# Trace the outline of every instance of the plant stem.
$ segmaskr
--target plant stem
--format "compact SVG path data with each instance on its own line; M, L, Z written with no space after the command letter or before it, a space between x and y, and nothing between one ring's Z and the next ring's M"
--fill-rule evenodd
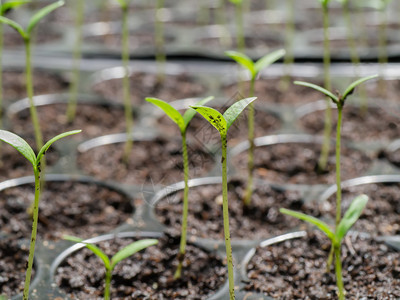
M341 135L342 113L343 109L343 103L339 102L337 106L338 112L337 128L336 143L336 183L337 187L336 198L336 229L341 219L341 200L342 196L341 185Z
M35 194L33 210L33 220L31 237L29 253L25 282L23 295L23 299L26 300L29 298L29 290L34 258L35 247L37 231L38 221L39 208L40 190L40 172L36 166L34 166L35 188Z
M243 22L243 3L239 3L235 5L236 28L236 32L237 46L238 51L244 53L245 49L244 27Z
M386 6L383 6L381 10L380 11L380 15L379 36L379 50L378 59L380 66L380 71L381 75L382 75L384 68L388 61L387 48L386 50L387 44L387 25ZM383 76L380 76L379 81L379 91L382 96L386 95L385 81L383 80Z
M226 20L226 13L225 0L219 0L219 6L217 9L216 18L217 20L217 24L219 24L221 29L220 41L222 46L227 47L231 46L231 40L229 31L227 27Z
M244 206L249 206L251 202L253 187L253 180L254 158L254 151L255 147L254 142L254 104L250 103L248 106L248 141L249 145L248 156L248 177L246 191L244 201ZM255 80L256 76L253 76L251 80L250 86L249 97L254 97Z
M334 247L335 257L335 269L337 284L339 292L339 300L343 300L345 299L344 294L344 287L342 275L341 253L340 249L340 245Z
M110 298L110 290L111 286L112 270L110 269L106 269L105 280L104 298L104 300L109 300Z
M3 48L3 38L4 40L3 33L3 24L0 24L0 129L3 129L3 82L2 78L3 74L2 62ZM1 142L0 144L0 149L1 147Z
M187 228L188 208L189 204L188 203L188 196L189 188L188 184L189 174L189 165L187 148L186 139L186 131L182 133L182 146L183 152L184 174L184 184L185 182L183 201L182 226L181 238L180 243L180 248L178 256L178 266L176 271L174 275L174 279L180 279L181 275L182 266L186 250L187 232Z
M165 73L165 67L166 57L164 47L164 28L163 23L160 17L161 10L164 6L164 0L157 0L156 16L155 27L155 38L156 54L156 58L158 70L158 79L161 83L162 82L164 81Z
M130 96L129 72L128 68L129 62L129 39L128 16L128 6L124 6L122 9L122 58L124 71L123 84L123 96L125 117L127 138L124 149L124 160L127 164L129 160L129 155L131 151L133 144L132 130L133 124L132 108Z
M81 49L82 47L82 28L84 16L84 1L76 0L75 3L76 7L75 32L76 36L75 45L73 53L73 65L74 63L73 71L73 75L69 92L69 98L67 110L67 118L68 122L72 122L74 120L76 113L77 100L78 88L80 80L80 65L82 53Z
M284 57L285 75L283 78L283 87L285 91L288 88L290 83L290 78L291 68L294 62L293 47L293 42L295 31L295 13L294 0L287 0L287 7L286 11L288 12L286 24L285 40L285 44L286 54Z
M224 233L226 250L227 262L228 274L229 290L230 300L235 300L234 283L234 275L233 262L231 242L230 238L229 221L228 197L227 174L227 138L226 133L221 133L222 155L222 180L223 202L223 213Z
M323 57L324 69L324 86L327 90L331 90L330 75L330 54L329 25L329 15L328 4L322 5L323 11L324 35L324 53ZM326 169L327 162L329 153L330 140L332 121L332 110L330 104L330 100L331 99L327 98L327 107L325 111L324 135L324 139L322 147L321 154L319 160L319 169L322 171Z

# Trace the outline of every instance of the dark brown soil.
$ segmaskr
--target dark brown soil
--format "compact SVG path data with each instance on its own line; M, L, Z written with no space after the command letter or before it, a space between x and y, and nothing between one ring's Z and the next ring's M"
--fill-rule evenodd
M138 106L144 103L146 97L154 97L162 99L166 101L174 101L174 100L200 96L206 92L206 87L200 83L196 81L196 79L186 74L174 75L165 76L165 80L161 82L158 78L156 74L146 73L140 72L142 73L135 73L130 78L130 86L132 103ZM100 94L106 98L121 102L123 98L122 79L113 79L98 83L93 88L93 92Z
M28 249L20 246L17 241L13 238L0 238L0 294L9 297L14 296L18 294L23 292L25 279L26 263L28 259ZM34 279L35 271L33 268L32 273L32 277Z
M283 207L298 210L319 216L318 211L313 211L312 206L308 206L304 205L299 193L295 191L283 191L271 188L269 185L257 185L254 192L251 205L244 209L242 200L245 193L245 183L238 180L233 180L229 182L228 191L230 222L230 230L232 238L257 239L261 239L286 232L302 224L298 220L279 213L279 209ZM188 234L205 238L223 239L222 191L222 185L219 184L191 188L189 192L189 201ZM181 227L183 191L164 198L156 205L156 213L160 222L178 232Z
M321 145L317 144L295 143L284 143L261 147L256 147L254 156L255 158L255 176L275 183L302 184L334 184L336 179L335 166L335 156L334 147L332 147L329 155L327 168L324 172L320 172L318 168L318 162L320 155ZM371 164L371 158L362 153L362 152L342 147L341 156L341 168L342 180L353 178L362 175L368 168ZM240 174L246 173L247 163L247 152L244 152L233 158L233 162Z
M391 163L398 167L400 167L400 149L397 150L392 152L385 152L384 155L389 161Z
M206 299L217 291L224 283L226 271L222 261L213 254L206 252L199 248L189 244L187 248L182 276L179 280L173 280L173 275L176 269L179 244L178 237L159 238L159 244L148 248L135 254L117 265L113 273L111 288L111 299ZM86 248L69 257L56 271L56 283L71 297L78 299L102 299L103 294L105 273L102 267L103 263ZM109 257L114 254L124 246L132 242L132 239L121 239L117 238L109 241L100 243L100 248L104 250Z
M400 108L396 116L396 110L382 107L368 107L366 111L363 112L361 108L353 106L346 106L343 111L342 134L342 138L354 141L377 141L375 140L386 141L400 137ZM299 123L308 133L322 135L324 128L325 111L316 111L304 116ZM337 119L337 109L332 110L333 124L332 128L336 129ZM336 136L336 130L332 130L332 137Z
M1 142L0 147L0 182L8 179L20 177L22 176L33 175L33 170L32 166L28 160L22 156L19 152L9 145L5 143Z
M69 84L67 80L61 75L53 72L43 71L38 70L33 72L34 90L34 94L38 95L61 92L66 90ZM11 70L7 70L3 72L3 96L5 100L18 100L27 97L26 88L26 82L25 78L24 71Z
M54 240L59 239L65 234L76 235L82 237L90 237L111 231L128 219L133 214L133 207L130 199L123 195L113 190L94 184L89 184L67 181L69 182L50 182L46 183L39 206L39 219L38 234L41 239ZM3 232L22 238L28 238L31 233L32 222L27 210L34 198L34 185L23 185L25 186L7 189L0 192L0 226Z
M300 78L289 78L289 85L287 89L284 88L284 82L280 79L270 79L262 78L257 80L255 86L255 96L259 97L256 101L259 103L272 103L292 105L298 105L315 101L322 99L321 93L306 87L292 84L294 80L303 80ZM241 89L237 83L225 86L224 91L225 95L231 98L244 98L243 95L248 95L249 91L250 82L245 82L244 88L241 93ZM310 80L304 79L308 81Z
M113 180L128 184L156 184L171 184L183 180L183 163L180 140L175 140L168 142L163 139L157 139L153 141L134 141L128 164L124 163L124 143L113 144L95 148L83 153L79 154L78 161L78 165L86 172L98 178L105 180ZM189 165L189 172L190 178L204 176L214 167L214 160L212 156L200 148L196 145L188 145Z
M257 249L256 254L251 260L247 267L250 283L244 288L249 291L257 291L277 299L337 299L336 292L336 280L333 268L329 274L325 273L326 263L330 248L330 240L320 232L311 232L307 238L287 241L277 245ZM361 297L367 299L398 299L400 295L399 285L400 263L400 253L392 250L388 246L367 238L353 236L346 237L342 248L343 276L347 299L357 299Z
M355 230L367 232L374 235L396 235L400 234L400 197L398 192L400 185L399 183L385 184L371 184L351 187L343 189L342 211L345 212L354 198L361 194L365 194L369 197L369 201L360 218L354 226ZM335 208L336 194L329 198L328 203L321 203L319 210L325 215L329 215L333 218L335 215Z

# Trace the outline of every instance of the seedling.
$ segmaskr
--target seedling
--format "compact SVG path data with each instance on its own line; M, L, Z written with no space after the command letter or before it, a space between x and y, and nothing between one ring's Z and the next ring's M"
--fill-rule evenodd
M250 72L251 78L250 85L250 89L248 97L253 97L254 95L255 81L257 77L261 70L267 67L281 58L285 55L285 50L281 49L268 54L259 59L257 62L253 62L253 60L246 55L242 53L234 51L228 51L224 53L230 57ZM253 103L249 104L248 119L248 140L249 144L248 159L248 179L246 191L243 201L247 207L251 202L251 200L253 185L254 153L254 108Z
M293 46L293 42L295 33L295 11L294 0L287 0L286 6L287 16L285 32L285 44L286 54L284 58L285 74L282 81L283 85L283 89L286 90L289 86L290 82L290 78L291 68L294 62Z
M228 273L229 288L230 300L235 299L234 286L233 261L232 254L232 250L230 238L229 221L228 198L227 175L227 133L229 128L247 106L257 98L255 97L243 99L235 103L227 109L223 115L215 109L204 106L190 106L199 113L212 125L220 132L222 151L222 157L221 161L222 167L222 181L223 203L223 214L224 234L226 250Z
M229 0L231 3L235 4L235 14L236 32L237 46L237 50L241 52L244 52L246 47L245 42L244 32L243 17L243 0Z
M37 231L39 208L39 203L41 188L40 180L41 170L41 160L50 146L56 141L67 136L79 133L81 130L70 131L61 134L51 139L41 148L36 156L33 150L26 141L17 135L8 131L0 130L0 140L12 146L18 151L32 164L35 181L35 193L33 209L33 221L27 268L24 288L23 299L27 300L29 296L29 289L34 256L35 247Z
M187 129L190 122L196 113L196 111L192 109L188 109L182 116L173 106L166 102L162 100L154 98L146 98L146 102L147 101L155 105L164 111L167 116L173 121L177 124L180 130L182 139L182 150L184 170L184 185L185 183L184 192L183 205L181 237L179 254L178 255L178 266L176 271L174 275L174 279L179 279L181 276L182 265L186 251L187 229L188 205L188 196L189 188L188 184L189 174L189 163L187 150L186 135ZM208 102L214 98L212 97L208 97L199 101L196 105L202 105Z
M155 12L155 38L156 56L156 60L158 68L158 78L161 83L164 79L165 73L165 66L166 58L164 46L164 24L162 20L161 19L161 13L164 6L164 0L157 0L157 6Z
M64 5L64 0L60 0L41 9L30 18L28 25L25 31L22 26L16 22L10 19L0 15L0 22L8 25L15 29L19 33L23 39L25 44L26 62L26 83L27 93L30 105L30 112L34 128L36 148L39 149L43 146L43 140L39 122L36 109L34 105L33 98L34 93L33 88L32 70L31 59L31 44L33 31L36 26L43 18L56 9Z
M335 266L337 285L339 292L339 299L344 299L344 289L342 276L341 255L341 243L346 234L358 219L367 203L368 199L367 195L361 195L355 198L342 218L341 215L341 201L342 197L341 182L340 156L341 144L341 135L342 113L347 97L352 94L357 86L366 81L377 77L377 75L374 75L362 78L350 84L342 95L336 95L329 91L319 86L305 82L296 81L295 84L306 86L321 92L331 99L337 107L338 117L336 132L336 183L337 187L336 202L336 214L335 229L333 232L327 223L308 215L290 210L284 209L280 209L280 212L292 216L310 223L316 226L325 233L332 243L331 251L328 260L327 265L328 271L332 263L333 255L335 256Z
M158 240L154 239L145 239L136 241L130 244L123 248L111 257L111 260L100 248L95 245L91 243L86 242L79 238L72 236L64 236L64 239L74 242L84 244L86 248L90 250L99 258L103 261L106 270L105 275L105 279L104 300L110 300L110 291L111 285L112 273L116 265L123 260L148 247L158 244Z

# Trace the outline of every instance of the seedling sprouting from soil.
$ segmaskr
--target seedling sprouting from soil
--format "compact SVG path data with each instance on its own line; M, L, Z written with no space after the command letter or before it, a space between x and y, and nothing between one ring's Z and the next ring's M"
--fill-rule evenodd
M177 124L180 130L182 139L182 150L184 170L184 185L185 183L184 191L183 206L181 235L180 248L178 256L178 261L179 261L177 269L174 275L174 279L179 279L181 276L182 265L186 251L187 229L188 205L188 196L189 188L188 184L189 176L189 162L187 149L186 136L187 129L190 122L196 113L196 111L192 109L188 109L182 116L179 111L175 109L172 105L162 100L154 98L146 98L146 102L147 101L155 105L164 111L167 116L173 121ZM195 105L203 105L213 99L213 97L208 97L201 100Z
M233 261L232 254L232 250L230 238L229 221L228 198L227 175L227 133L229 128L246 107L256 99L256 97L243 99L235 103L227 109L223 115L215 109L204 106L192 106L192 108L202 115L205 119L219 131L221 139L222 151L222 181L223 203L223 214L224 234L227 258L228 276L230 300L235 299L234 286Z
M336 183L337 187L336 202L336 216L335 229L334 231L324 222L318 219L308 215L290 210L284 209L280 209L281 213L287 214L310 223L316 226L325 233L332 243L331 251L328 260L327 265L328 271L332 263L333 255L335 256L335 266L337 285L339 292L339 299L344 299L344 288L342 276L341 255L341 243L346 234L358 219L367 203L368 199L367 195L361 195L355 198L342 218L341 215L341 197L342 199L341 182L340 155L341 145L341 128L343 107L348 96L352 94L357 86L366 81L377 77L377 75L374 75L362 78L350 84L346 89L342 95L336 95L329 91L323 88L313 84L304 82L296 81L295 84L306 86L321 92L331 99L337 107L338 115L336 134Z
M28 261L23 296L24 300L28 299L29 295L29 289L34 256L35 247L37 231L39 208L39 203L41 188L40 180L41 170L41 160L50 146L56 141L64 137L82 132L79 130L71 131L60 134L51 139L41 148L36 156L34 152L27 142L20 137L8 131L0 130L0 140L12 146L18 151L32 164L35 181L35 194L33 206L33 219L32 230Z
M237 46L237 50L241 52L244 52L246 47L245 40L244 32L243 17L243 0L228 0L232 3L235 4L235 16L236 32Z
M36 148L39 149L43 146L43 140L39 122L36 109L34 105L33 98L34 93L33 88L32 68L31 59L31 44L33 31L36 26L43 18L56 9L64 5L64 0L60 0L41 9L31 17L25 31L22 26L14 21L3 16L0 16L0 22L8 25L15 29L19 33L23 39L25 44L26 62L26 83L27 93L30 105L30 111L34 129L35 134L35 138Z
M104 300L110 300L110 291L111 285L112 273L116 265L123 260L144 249L157 244L159 240L153 239L145 239L136 241L128 245L120 250L110 258L98 247L92 243L88 243L81 239L76 237L70 236L64 236L64 239L74 242L79 243L84 243L85 247L92 251L95 255L103 261L106 270L105 275L105 279Z
M253 60L246 55L242 53L234 51L228 51L224 53L230 57L250 72L251 78L250 85L250 89L248 97L253 97L254 95L255 81L257 77L261 70L267 67L281 58L285 55L285 50L281 49L268 54L259 59L257 62L253 62ZM253 186L254 153L254 107L253 103L249 103L248 120L248 140L249 144L248 159L248 179L245 196L243 200L244 204L247 206L251 203L251 199Z

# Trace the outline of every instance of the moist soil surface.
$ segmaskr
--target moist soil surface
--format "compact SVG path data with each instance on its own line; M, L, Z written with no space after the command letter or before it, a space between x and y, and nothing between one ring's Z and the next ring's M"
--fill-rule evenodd
M134 73L130 78L130 91L132 103L136 106L138 106L145 103L145 97L155 97L167 101L172 101L187 98L201 96L206 92L206 87L195 79L186 74L174 75L165 76L163 81L161 81L156 74L140 72L141 73ZM122 78L103 81L98 83L93 86L93 91L101 95L106 98L114 100L123 103L123 97Z
M159 239L159 243L135 254L116 265L113 274L111 286L111 299L206 299L217 291L224 284L226 271L221 259L212 254L188 243L181 280L173 280L173 276L177 266L177 255L179 251L179 238L168 236ZM56 271L55 281L61 288L65 292L75 299L102 299L104 291L104 282L105 272L101 260L94 255L87 249L83 249L66 259ZM99 243L99 247L110 257L123 247L135 240L127 238L123 239L117 238L112 240Z
M326 273L326 263L330 249L330 241L322 232L310 232L306 238L287 241L279 244L263 248L257 248L256 254L251 260L247 267L248 276L250 280L245 289L249 291L257 291L276 299L337 299L336 290L336 280L332 266L330 273ZM400 293L398 287L400 283L400 253L391 249L383 243L379 243L372 239L354 235L345 237L342 249L343 280L346 293L346 299L357 299L361 297L367 299L399 299Z
M299 220L279 213L281 207L305 212L313 215L318 216L318 212L313 210L312 206L304 204L298 191L284 191L272 188L268 185L257 185L254 192L251 205L244 207L242 200L245 194L245 183L239 180L231 180L228 186L228 191L230 222L230 230L232 238L255 239L263 239L275 235L284 233L302 224ZM216 184L190 188L189 196L188 234L195 236L204 238L223 239L222 191L222 184ZM162 199L156 204L155 211L159 221L178 234L181 227L183 191L168 196Z
M260 147L255 147L254 160L255 165L254 172L255 176L271 182L283 184L333 184L336 179L336 163L334 146L331 149L328 158L328 162L325 171L319 171L318 162L320 156L321 148L321 144L305 143L281 143L273 145ZM341 154L341 168L342 180L353 178L361 175L367 171L372 162L371 158L359 151L348 148L342 147ZM247 170L247 152L244 152L232 158L232 162L240 174L246 174Z
M121 194L116 191L94 184L90 184L66 181L68 182L46 182L44 190L42 194L39 206L39 215L38 234L40 239L51 240L56 240L61 238L65 234L73 235L86 238L111 231L131 217L133 211L132 200ZM23 186L7 189L0 192L0 227L4 233L9 234L19 238L29 238L31 232L32 220L27 211L34 198L34 185L23 185Z
M400 137L400 109L396 110L383 107L368 107L364 112L361 107L351 106L346 106L343 111L342 134L342 138L354 141L377 141L375 140L386 141ZM305 129L308 133L322 135L324 128L324 123L325 111L316 111L304 116L299 122L301 127ZM337 120L337 109L332 110L333 124L332 128L336 128ZM332 136L336 136L336 130L332 130Z
M183 174L182 146L180 140L176 140L167 141L161 138L158 138L152 141L134 141L128 164L124 163L124 149L125 143L117 143L94 148L79 154L78 159L78 164L83 171L102 180L114 180L125 184L150 185L155 185L159 184L163 185L175 183L184 179ZM189 167L189 174L190 178L205 176L213 167L215 163L212 155L201 149L197 144L188 145Z

